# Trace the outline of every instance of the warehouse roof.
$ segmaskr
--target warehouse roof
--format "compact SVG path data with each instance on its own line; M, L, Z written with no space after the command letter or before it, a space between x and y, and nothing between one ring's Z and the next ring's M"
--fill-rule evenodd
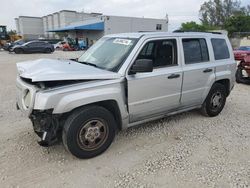
M65 27L52 30L48 30L48 32L62 32L76 30L94 30L103 31L104 29L104 22L97 22L99 23L94 23L81 25L67 26Z

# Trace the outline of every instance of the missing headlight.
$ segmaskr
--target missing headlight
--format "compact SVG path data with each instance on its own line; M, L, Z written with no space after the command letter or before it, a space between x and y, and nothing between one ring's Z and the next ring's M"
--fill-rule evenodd
M31 94L29 90L26 90L26 92L24 96L24 105L28 108L29 108L31 101Z

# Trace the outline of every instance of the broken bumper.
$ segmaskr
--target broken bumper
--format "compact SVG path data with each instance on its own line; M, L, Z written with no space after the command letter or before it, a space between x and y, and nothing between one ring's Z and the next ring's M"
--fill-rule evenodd
M58 141L58 136L60 131L59 122L59 116L57 115L53 115L52 113L53 109L49 109L51 110L39 111L34 110L30 116L30 118L32 122L34 131L41 139L42 140L38 141L39 145L47 147L48 146L52 145Z

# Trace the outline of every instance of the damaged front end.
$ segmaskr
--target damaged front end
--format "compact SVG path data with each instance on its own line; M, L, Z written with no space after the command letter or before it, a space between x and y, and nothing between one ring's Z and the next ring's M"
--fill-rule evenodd
M31 119L33 126L33 128L35 132L41 139L42 140L38 141L38 144L45 147L52 145L57 142L60 138L62 127L61 125L60 127L59 119L61 115L58 115L52 114L53 109L49 109L51 110L46 110L42 111L38 110L34 110L30 115L29 118Z

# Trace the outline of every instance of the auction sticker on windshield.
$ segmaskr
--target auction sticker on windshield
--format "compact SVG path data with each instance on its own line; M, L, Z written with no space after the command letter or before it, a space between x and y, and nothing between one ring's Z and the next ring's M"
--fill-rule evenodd
M114 40L113 43L118 44L126 45L130 45L132 41L133 40L125 39L120 39L118 38Z

